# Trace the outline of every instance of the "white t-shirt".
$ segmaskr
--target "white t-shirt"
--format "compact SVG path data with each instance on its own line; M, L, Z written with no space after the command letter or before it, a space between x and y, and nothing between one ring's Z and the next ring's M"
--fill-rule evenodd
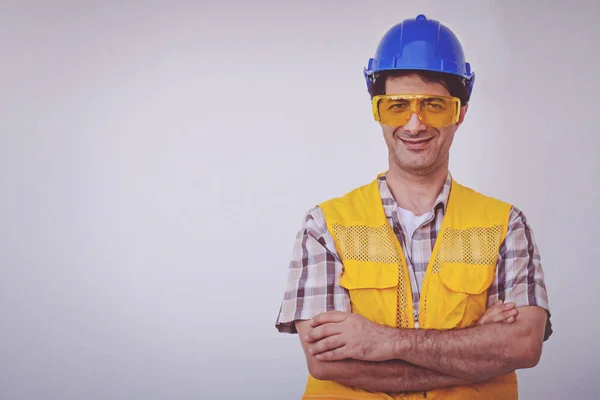
M412 237L416 229L431 216L431 212L426 213L420 216L417 216L412 212L408 210L398 207L401 219L401 223L402 223L406 230L408 241L412 241Z

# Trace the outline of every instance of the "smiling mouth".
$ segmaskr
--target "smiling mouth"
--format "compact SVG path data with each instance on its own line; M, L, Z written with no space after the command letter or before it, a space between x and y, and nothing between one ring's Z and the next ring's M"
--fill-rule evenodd
M430 138L414 140L408 140L400 138L400 139L406 148L410 150L419 150L424 148L430 143L433 138L433 137Z

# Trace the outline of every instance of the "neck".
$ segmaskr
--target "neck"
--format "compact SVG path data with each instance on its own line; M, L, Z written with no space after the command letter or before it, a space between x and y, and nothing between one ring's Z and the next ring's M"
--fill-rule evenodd
M400 168L390 168L386 176L386 181L391 192L397 204L402 208L409 210L418 216L430 212L444 184L448 174L448 166L438 169L426 175L416 175Z

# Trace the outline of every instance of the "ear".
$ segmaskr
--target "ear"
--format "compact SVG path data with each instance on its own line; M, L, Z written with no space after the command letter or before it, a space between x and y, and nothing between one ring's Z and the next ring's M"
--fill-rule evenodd
M456 125L457 129L464 121L466 114L468 110L469 105L467 104L466 104L460 108L459 120L457 121Z

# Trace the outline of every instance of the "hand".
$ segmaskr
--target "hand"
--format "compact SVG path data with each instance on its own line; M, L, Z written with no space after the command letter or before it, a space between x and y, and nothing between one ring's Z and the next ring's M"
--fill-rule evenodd
M391 354L392 339L389 334L389 328L375 323L357 314L335 311L331 311L320 314L312 319L309 324L311 328L304 339L309 345L307 350L319 360L324 361L334 361L346 359L351 359L367 361L386 361L386 355Z
M482 317L478 322L479 325L490 323L499 322L510 323L514 322L516 317L518 313L517 309L515 308L515 304L511 302L504 304L502 300L499 300L495 303L488 309L486 311Z

